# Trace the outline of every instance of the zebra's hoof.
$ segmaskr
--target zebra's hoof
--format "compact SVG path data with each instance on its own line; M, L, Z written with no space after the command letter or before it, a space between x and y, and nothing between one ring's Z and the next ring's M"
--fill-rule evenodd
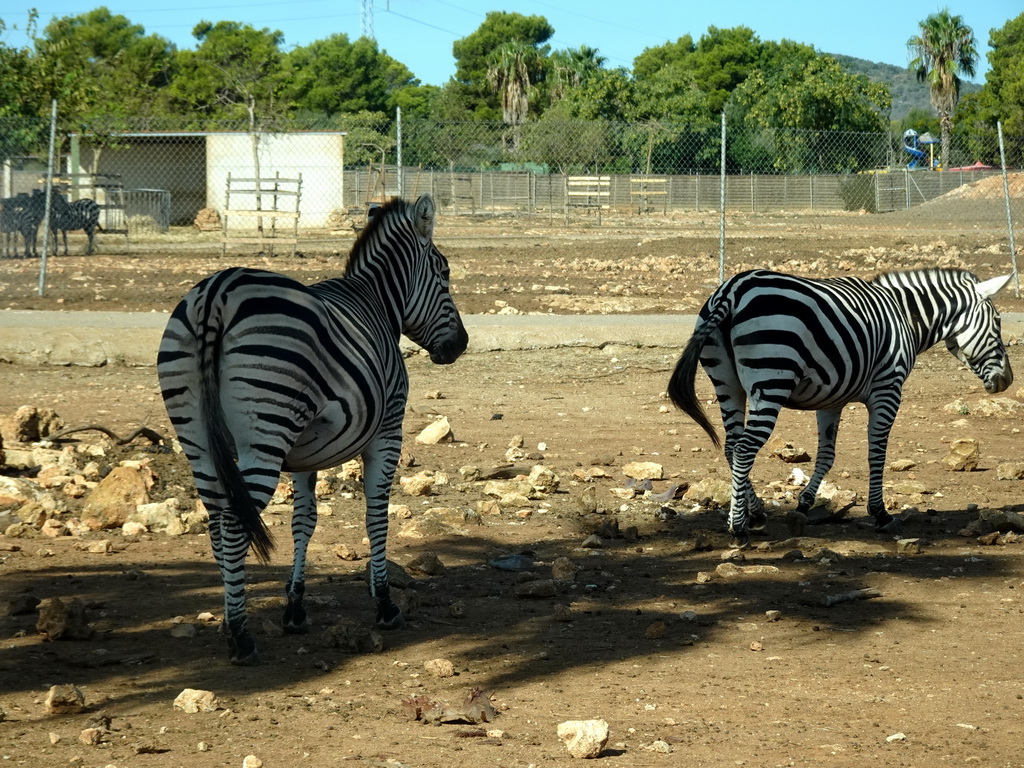
M748 524L748 531L751 533L766 533L767 529L768 520L766 515L763 514L750 518Z
M231 664L235 666L259 666L262 662L258 650L253 646L249 652L244 656L239 656L237 652L232 654L230 660Z
M375 624L379 629L389 631L400 629L405 626L405 620L399 608L393 602L389 602L379 607Z
M888 535L899 535L901 532L901 527L897 518L890 516L888 522L883 522L880 520L876 522L876 532Z
M742 534L734 536L730 543L730 548L745 550L751 548L750 536L745 532Z

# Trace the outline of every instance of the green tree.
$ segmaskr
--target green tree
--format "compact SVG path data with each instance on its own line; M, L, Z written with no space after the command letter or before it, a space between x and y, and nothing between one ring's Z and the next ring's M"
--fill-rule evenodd
M933 106L939 114L942 146L942 166L947 167L950 161L950 138L953 116L960 98L960 74L970 77L974 76L978 56L973 31L960 16L951 14L947 8L929 16L919 24L919 33L908 40L907 44L913 58L909 66L916 74L919 81L928 83Z
M407 67L378 49L376 41L363 37L351 43L346 34L337 34L295 49L286 56L286 65L284 74L286 98L296 110L313 115L329 116L362 111L391 113L396 105L396 96L401 90L420 85Z
M37 150L42 147L46 134L45 103L38 89L40 77L37 67L38 63L29 47L13 48L0 42L0 161ZM30 11L27 30L31 38L34 34L36 15ZM0 34L7 29L5 22L0 18Z
M784 41L769 58L771 69L757 69L735 90L729 111L732 124L762 129L762 133L753 132L741 141L733 142L737 159L745 152L743 166L754 167L769 161L776 170L788 172L846 172L870 166L878 149L868 141L837 141L834 132L880 133L887 128L891 98L884 84L871 82L866 76L848 73L833 57L817 54L807 46Z
M533 47L541 59L548 57L549 49L544 43L554 34L554 30L543 16L527 16L517 13L493 11L488 13L483 23L471 34L453 43L452 51L456 62L456 72L448 87L455 98L460 101L464 110L479 119L499 119L501 112L498 95L488 84L488 72L492 65L495 51L505 44L517 43Z
M600 73L607 59L599 54L598 49L583 45L578 48L555 51L550 58L550 97L552 102L556 102L564 98L570 92L583 86L586 81Z

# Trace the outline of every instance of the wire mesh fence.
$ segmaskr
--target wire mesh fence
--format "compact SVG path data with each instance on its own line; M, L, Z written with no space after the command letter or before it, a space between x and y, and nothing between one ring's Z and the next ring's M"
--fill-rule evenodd
M151 236L174 232L179 236L168 247L189 245L191 235L252 247L284 245L305 250L328 247L331 236L359 231L368 207L394 197L432 193L443 214L458 216L511 216L577 224L643 226L647 216L672 217L723 210L730 215L783 213L845 216L848 227L928 233L959 228L1007 233L1008 222L1024 219L1024 138L1008 138L1004 153L1011 168L1005 182L996 132L952 136L947 159L941 157L942 145L927 135L766 130L743 125L656 122L632 124L541 119L513 127L499 123L352 118L327 125L281 125L254 133L241 126L217 124L188 130L132 128L104 134L72 133L59 136L55 181L73 199L88 197L100 204L100 250L126 248ZM18 238L26 200L45 185L46 157L23 151L48 131L22 121L0 125L0 195L5 200L2 220L6 255L14 254L5 241ZM247 179L248 198L232 188L232 180Z

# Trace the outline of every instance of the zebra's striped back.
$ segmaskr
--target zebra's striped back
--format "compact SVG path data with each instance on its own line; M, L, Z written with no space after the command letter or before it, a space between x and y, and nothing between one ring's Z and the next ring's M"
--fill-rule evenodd
M976 373L989 392L1003 391L1014 378L1000 334L999 317L989 298L1008 283L1009 275L982 283L965 270L926 269L882 274L870 281L849 277L814 280L757 269L736 275L717 289L702 308L693 334L670 379L669 393L675 403L698 423L717 445L717 436L694 392L694 378L699 361L715 386L726 434L725 452L734 474L729 528L745 543L747 511L764 518L748 477L755 455L771 434L782 407L817 411L819 430L819 453L814 476L800 497L800 512L811 507L819 484L834 461L835 435L843 406L853 401L868 405L871 479L868 507L881 529L893 524L882 503L881 480L889 431L899 408L903 384L920 352L941 341Z
M407 374L398 341L402 332L426 348L435 363L452 363L465 349L469 340L449 291L449 264L432 242L434 206L428 195L411 204L395 200L382 208L357 241L343 277L308 286L276 273L240 268L224 270L200 282L175 309L165 331L158 356L158 373L168 414L191 465L198 493L209 511L213 551L224 575L226 620L234 663L253 663L259 659L246 627L243 570L249 544L265 559L273 545L259 515L274 492L282 468L293 472L296 500L293 528L295 559L289 584L285 628L300 632L306 625L303 603L305 551L316 521L315 473L361 455L363 459L367 528L371 544L371 593L377 602L377 623L386 629L401 625L401 613L389 598L385 554L388 498L401 446L401 429L408 389Z
M91 254L94 248L95 234L98 227L100 212L99 205L91 198L82 198L69 202L62 193L54 187L51 191L51 212L50 231L54 234L53 253L57 253L56 235L59 231L63 235L64 255L68 255L67 235L69 231L83 230L87 237L87 244L86 255Z

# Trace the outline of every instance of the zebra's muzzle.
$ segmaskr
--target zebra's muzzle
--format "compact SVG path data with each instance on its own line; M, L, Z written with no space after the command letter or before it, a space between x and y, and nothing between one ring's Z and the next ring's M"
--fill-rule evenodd
M430 358L433 363L443 365L447 365L455 362L465 351L468 346L468 334L463 326L460 324L454 336L443 341L434 348L430 350Z
M1010 365L1008 359L1004 359L1004 364L1001 370L989 376L984 379L984 385L985 389L988 394L995 394L1004 391L1009 388L1013 381L1013 373Z

